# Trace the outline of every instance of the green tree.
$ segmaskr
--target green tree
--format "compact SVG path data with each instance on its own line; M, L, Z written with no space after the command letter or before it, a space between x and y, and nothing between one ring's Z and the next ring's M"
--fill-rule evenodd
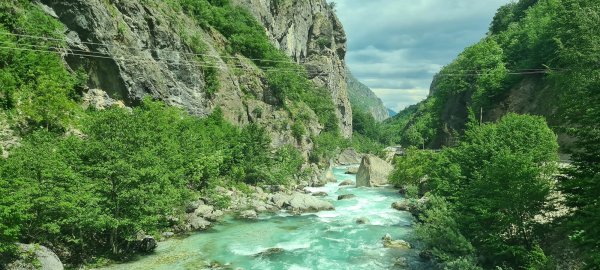
M575 209L573 214L568 220L568 225L572 232L570 237L580 246L586 258L586 268L593 269L600 264L600 219L597 210L600 200L600 141L599 122L600 112L597 108L600 101L600 73L597 68L600 61L600 32L596 23L600 17L600 6L593 2L580 0L563 0L555 17L556 37L560 51L555 63L563 67L569 67L568 71L558 73L553 76L562 88L566 89L562 103L565 113L565 119L571 128L570 133L578 138L577 149L573 155L573 166L566 171L568 176L561 180L561 187L567 196L568 205Z

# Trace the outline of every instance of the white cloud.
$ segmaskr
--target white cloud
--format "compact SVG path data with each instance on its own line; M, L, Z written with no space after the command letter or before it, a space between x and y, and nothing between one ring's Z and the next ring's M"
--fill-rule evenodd
M451 61L465 48L484 37L493 16L498 7L512 0L342 0L335 0L338 14L348 35L349 49L346 59L351 70L358 79L373 89L388 107L395 109L402 108L419 101L427 95L429 86L434 74Z

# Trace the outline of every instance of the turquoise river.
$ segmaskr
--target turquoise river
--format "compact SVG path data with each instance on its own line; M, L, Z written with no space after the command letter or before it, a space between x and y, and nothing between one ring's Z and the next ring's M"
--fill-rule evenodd
M217 262L222 267L217 269L325 269L329 270L342 269L424 269L428 268L418 259L418 250L397 250L384 248L381 239L387 232L395 239L403 239L415 243L412 228L413 219L409 213L395 210L390 207L393 202L403 199L393 188L370 188L338 187L340 182L349 179L355 181L355 176L345 174L346 167L338 167L333 170L338 183L331 183L323 187L307 189L313 192L322 191L329 193L327 199L334 204L336 210L294 216L284 213L261 215L258 220L250 221L228 218L208 231L200 232L185 238L168 240L160 243L154 254L141 257L130 263L113 265L104 269L169 269L207 269L207 262ZM343 194L356 194L355 198L338 201L337 196ZM269 255L256 256L260 253L274 248L280 251ZM357 224L357 218L365 218L370 221L366 224Z

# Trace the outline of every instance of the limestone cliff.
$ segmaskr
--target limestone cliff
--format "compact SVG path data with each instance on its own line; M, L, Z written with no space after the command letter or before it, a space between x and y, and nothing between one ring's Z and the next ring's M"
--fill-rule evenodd
M100 105L96 97L130 106L137 105L146 95L162 100L171 105L184 108L194 115L203 116L209 114L216 108L221 108L226 118L238 125L261 123L271 134L273 147L291 144L302 150L306 157L313 146L311 137L319 134L323 129L315 113L309 108L298 108L306 112L303 122L308 130L300 138L291 131L295 120L290 111L277 105L265 79L265 73L248 59L238 54L230 54L226 48L229 41L214 28L200 26L197 22L165 1L111 0L41 0L40 4L46 13L60 20L65 26L64 36L68 48L63 54L64 60L72 70L84 70L89 76L88 86L90 90L83 97L91 104ZM311 74L322 73L310 78L316 83L327 88L336 106L342 132L347 137L351 135L351 111L346 92L344 56L345 52L345 36L342 26L324 0L310 0L293 4L283 1L278 5L271 6L271 0L255 3L248 1L236 1L241 5L246 4L264 26L267 33L280 48L296 61L305 65ZM218 89L210 92L211 74L218 82ZM328 43L322 42L328 38Z
M296 61L305 66L314 82L329 89L337 110L337 115L340 120L340 128L344 137L350 137L352 133L352 112L347 90L346 77L345 55L347 50L345 32L341 23L330 6L323 0L296 1L292 0L234 0L234 2L249 9L256 18L264 25L273 43L283 50Z

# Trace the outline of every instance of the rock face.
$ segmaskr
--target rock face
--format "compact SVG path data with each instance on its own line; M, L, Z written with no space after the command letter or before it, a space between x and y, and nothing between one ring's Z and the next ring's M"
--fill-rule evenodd
M345 56L347 49L345 32L341 23L335 14L331 6L324 0L288 1L253 0L234 0L234 2L249 9L256 18L263 23L271 40L296 61L304 65L312 76L314 82L329 89L337 110L337 115L340 120L340 127L343 135L348 139L352 134L352 111L347 90Z
M183 108L195 115L206 116L217 108L221 108L226 119L239 126L257 122L265 127L275 148L285 145L293 145L302 151L306 159L313 146L310 137L320 134L323 128L314 112L307 107L304 124L308 133L299 138L294 136L291 128L296 120L283 107L275 105L274 98L266 82L264 72L242 55L226 55L226 38L210 27L203 29L192 19L170 7L168 1L150 0L117 0L113 1L93 0L74 0L70 1L40 0L45 12L61 21L65 26L64 38L69 49L78 54L64 54L63 59L72 70L83 69L89 77L87 93L84 98L85 105L100 108L114 105L121 106L135 106L146 96L162 100L171 105ZM346 50L346 37L342 26L325 0L295 1L277 1L251 0L235 0L234 4L247 7L265 27L266 32L276 45L309 70L308 74L323 74L310 77L317 85L324 87L334 101L341 129L346 137L351 137L351 109L346 91L344 58ZM218 81L218 91L209 94L210 80ZM198 57L197 44L203 45L202 54ZM87 57L80 54L98 54L103 57ZM216 70L216 78L210 78L205 74L214 73L212 69Z
M6 266L6 270L27 270L31 269L52 270L63 270L64 266L56 254L49 249L45 247L31 244L19 244L19 247L24 254L32 254L33 256L22 257L22 258ZM31 262L37 260L37 266Z
M363 157L360 167L358 171L356 185L358 187L374 187L386 185L388 182L388 177L392 170L393 170L393 166L381 159L373 155L367 155Z

